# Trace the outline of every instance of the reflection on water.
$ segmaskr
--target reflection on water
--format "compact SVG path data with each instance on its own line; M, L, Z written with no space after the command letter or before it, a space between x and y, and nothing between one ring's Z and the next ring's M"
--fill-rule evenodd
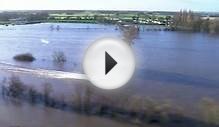
M72 126L79 127L88 127L86 126L93 127L97 127L101 126L106 127L135 127L134 125L130 125L103 118L91 116L85 116L83 115L70 113L66 111L63 111L45 107L35 106L20 102L19 101L15 103L16 102L7 101L9 102L0 101L0 111L1 113L0 118L0 122L1 126L8 127L12 126L27 127L74 127Z

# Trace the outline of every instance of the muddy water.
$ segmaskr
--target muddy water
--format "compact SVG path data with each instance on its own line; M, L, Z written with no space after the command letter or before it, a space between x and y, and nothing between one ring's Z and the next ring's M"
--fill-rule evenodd
M39 106L35 106L24 103L19 102L19 101L15 102L7 101L2 101L1 99L0 104L0 125L6 127L89 127L101 127L99 126L106 127L136 127L138 126L131 125L124 123L119 122L104 118L97 117L91 116L87 116L58 110L50 108Z

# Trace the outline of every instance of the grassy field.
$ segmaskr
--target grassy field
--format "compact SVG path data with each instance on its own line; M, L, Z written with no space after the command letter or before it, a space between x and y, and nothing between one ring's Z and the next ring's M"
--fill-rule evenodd
M7 11L0 12L0 23L1 25L12 24L29 24L29 22L66 22L93 23L102 23L109 24L124 23L145 24L150 24L167 25L170 21L170 17L172 17L171 12L169 15L167 14L156 13L150 12L120 11L70 11L72 10L66 11L60 11L62 10L57 11L53 10L55 11L11 11L7 12Z
M71 13L73 14L63 13L50 13L49 16L49 21L64 22L85 22L85 23L89 22L93 23L100 22L110 23L125 22L139 24L153 24L164 25L168 24L169 21L171 17L171 15L166 15L142 12L90 12L84 11L86 12Z

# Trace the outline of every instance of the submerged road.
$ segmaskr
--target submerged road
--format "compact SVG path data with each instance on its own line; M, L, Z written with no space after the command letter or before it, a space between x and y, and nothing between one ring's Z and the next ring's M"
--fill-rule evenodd
M58 71L53 70L37 69L33 69L21 67L8 63L0 62L0 70L8 72L18 73L29 74L39 76L51 78L64 79L72 79L83 80L87 80L87 76L84 74L74 73L70 72Z

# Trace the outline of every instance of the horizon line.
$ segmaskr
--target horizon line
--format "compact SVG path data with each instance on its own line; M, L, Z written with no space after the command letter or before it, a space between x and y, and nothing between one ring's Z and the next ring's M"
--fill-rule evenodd
M178 11L174 10L169 11L167 10L162 10L164 11L158 10L122 10L124 9L120 10L107 10L95 9L97 10L91 9L93 10L89 9L16 9L18 10L14 9L5 9L1 10L0 8L0 12L9 11L13 12L20 11L103 11L108 12L112 11L117 12L174 12L172 13L176 12L180 12L181 10L185 10L190 11L188 10L198 13L219 13L219 11L195 11L191 9L179 9Z

